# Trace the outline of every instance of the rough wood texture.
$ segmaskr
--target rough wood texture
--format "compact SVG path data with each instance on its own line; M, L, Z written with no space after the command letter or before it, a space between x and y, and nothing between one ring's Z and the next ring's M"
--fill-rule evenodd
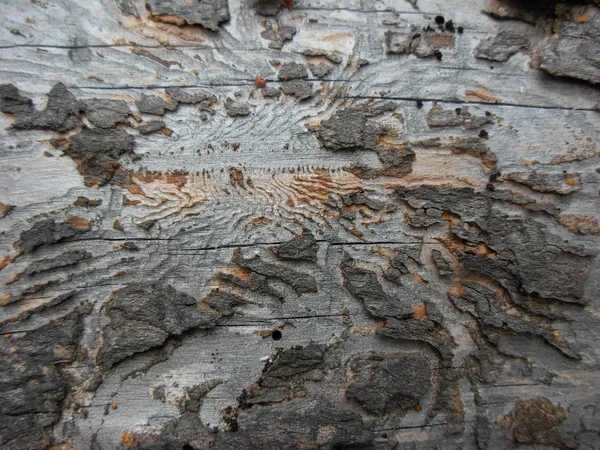
M595 1L575 3L481 0L277 1L35 0L7 2L0 20L0 130L0 334L0 448L189 449L373 448L377 449L600 448L600 224L599 94L600 10Z

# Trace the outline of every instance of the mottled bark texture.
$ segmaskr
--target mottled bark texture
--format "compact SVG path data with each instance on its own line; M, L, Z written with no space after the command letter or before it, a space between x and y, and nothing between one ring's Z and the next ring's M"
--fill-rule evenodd
M433 0L332 1L158 0L6 1L0 21L0 311L0 448L5 449L489 449L596 449L600 440L600 224L599 92L600 10L597 1Z

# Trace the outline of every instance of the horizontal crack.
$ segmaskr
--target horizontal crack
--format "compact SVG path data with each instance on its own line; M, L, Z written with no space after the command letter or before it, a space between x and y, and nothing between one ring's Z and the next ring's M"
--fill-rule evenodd
M449 100L437 98L404 97L387 97L360 95L353 96L348 94L347 98L366 99L394 100L397 101L415 101L420 100L426 102L432 102L456 104L470 104L492 106L503 106L534 109L555 110L589 111L590 112L600 112L598 109L592 108L583 108L569 107L553 106L531 105L506 102L493 102L465 100L457 99L453 100Z
M124 86L75 86L71 85L67 87L70 89L83 90L83 89L90 90L145 90L164 89L174 87L185 89L190 88L226 87L233 87L246 86L250 83L243 80L245 82L235 83L208 83L193 85L186 85L184 86L175 84L155 85L132 86L128 85ZM253 80L252 84L254 84Z
M494 102L467 100L458 98L450 99L419 97L399 97L368 95L356 95L348 94L345 98L360 99L373 99L391 101L399 101L414 102L418 101L427 102L436 102L444 104L465 104L521 108L566 111L600 112L597 108L585 108L561 106L553 106L526 104L507 102ZM242 82L236 83L207 83L192 85L179 85L175 84L155 85L133 86L68 86L69 89L84 90L153 90L164 89L174 87L185 89L220 87L235 87L253 85L255 80L242 80ZM346 82L351 83L355 80L326 80L329 81ZM273 83L282 83L279 81L270 81ZM320 80L310 80L315 82Z
M116 238L94 237L88 238L81 238L64 241L70 243L74 242L97 241L120 242L118 241L166 241L177 240L172 238L140 238L136 237L122 238Z
M496 384L489 386L483 386L485 385L478 386L478 389L492 389L508 387L514 387L535 386L543 386L543 384L541 383L524 383L518 384L514 383L516 384Z
M378 241L364 242L361 241L357 242L329 242L333 246L356 245L416 245L428 245L439 244L439 242L410 242L388 241ZM327 242L329 241L316 241L319 242Z
M418 10L410 10L402 11L387 9L383 9L379 10L375 9L371 9L339 8L330 8L306 7L294 6L294 11L339 11L361 13L369 14L378 13L384 14L385 13L396 15L406 14L409 15L423 15L436 16L440 13L429 13Z
M381 428L373 429L370 431L377 432L392 431L401 430L420 429L434 427L444 426L448 424L446 421L442 423L426 424L420 425L408 426L404 426L388 428ZM475 420L465 420L460 423L475 423Z
M227 244L223 245L197 248L183 248L181 252L167 253L167 255L174 256L185 254L188 252L192 252L216 250L227 248L241 248L279 245L284 243L284 241L278 241L274 242L262 242L247 244ZM380 241L364 242L360 241L340 242L334 242L326 240L316 240L317 243L327 243L333 246L344 246L349 245L358 246L381 245L438 245L440 242L418 242L412 243L408 242L388 241Z
M278 320L298 320L318 318L343 317L345 315L342 313L338 313L336 314L323 314L300 316L294 316L272 317L258 318L254 320L250 319L246 319L249 323L239 323L216 325L219 327L237 327L254 326L261 323L266 322Z

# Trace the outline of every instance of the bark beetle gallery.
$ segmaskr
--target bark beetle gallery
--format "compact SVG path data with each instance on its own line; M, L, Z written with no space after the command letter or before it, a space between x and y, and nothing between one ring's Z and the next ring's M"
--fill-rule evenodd
M598 1L432 0L331 1L327 0L88 0L35 0L3 4L0 33L0 172L0 448L5 449L600 449L600 224L600 90L600 6Z

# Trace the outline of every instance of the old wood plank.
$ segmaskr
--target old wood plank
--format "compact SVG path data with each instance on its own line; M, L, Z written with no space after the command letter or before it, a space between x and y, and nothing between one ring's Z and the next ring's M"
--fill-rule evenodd
M0 122L0 348L6 362L3 448L40 448L48 443L76 448L337 448L503 448L531 444L539 448L596 448L598 440L598 302L600 291L598 165L598 86L550 76L535 67L538 50L551 40L548 17L536 24L497 20L480 12L487 2L480 0L359 1L297 0L273 17L260 16L250 0L229 0L229 19L217 31L151 20L143 0L37 1L6 4L0 27L0 78L19 89L3 86ZM436 39L443 58L388 53L385 32L428 33ZM503 62L475 58L477 45L505 30L528 39L528 48ZM314 93L299 101L308 85L278 78L288 64L326 63L331 71L322 80L309 70L306 79ZM554 19L578 31L596 22L595 6L575 6ZM277 50L260 34L269 27L295 26L296 34ZM424 31L440 15L465 29L461 33ZM164 106L142 105L148 94ZM120 9L125 3L139 18Z

